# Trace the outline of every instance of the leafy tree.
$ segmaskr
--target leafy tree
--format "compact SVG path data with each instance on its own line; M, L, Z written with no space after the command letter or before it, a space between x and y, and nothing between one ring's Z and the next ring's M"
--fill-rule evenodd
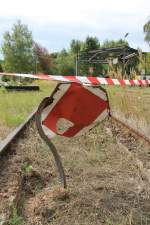
M144 26L143 28L145 35L145 40L150 46L150 19Z
M55 61L57 68L57 73L61 75L73 75L74 73L74 55L70 53L68 53L64 48L57 56L57 57Z
M92 37L88 36L85 41L84 45L83 46L83 50L85 51L96 50L100 48L100 44L98 38L96 37Z
M9 32L5 32L3 37L4 39L2 47L2 51L4 59L4 67L5 71L10 72L16 72L21 73L31 72L34 70L34 66L35 66L33 62L34 61L33 48L33 40L31 31L29 31L27 26L22 24L19 20L17 23L13 25L12 30Z
M146 55L146 74L150 74L150 52L147 52Z
M71 42L70 46L71 50L71 54L72 53L76 55L82 50L83 42L79 41L81 40L75 40L74 38Z
M34 48L35 59L36 69L37 71L34 72L41 72L49 74L52 72L53 62L52 56L49 53L47 49L41 46L37 43L35 43Z
M128 42L122 39L116 41L112 40L105 40L102 45L101 47L106 48L116 47L121 46L128 45Z

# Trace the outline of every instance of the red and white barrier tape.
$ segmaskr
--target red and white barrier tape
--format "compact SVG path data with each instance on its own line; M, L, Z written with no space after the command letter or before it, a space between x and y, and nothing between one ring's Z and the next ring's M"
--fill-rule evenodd
M0 73L1 76L5 75L9 76L13 76L27 78L32 78L46 80L51 80L65 82L74 82L83 84L96 85L113 85L126 86L124 85L133 86L139 86L143 85L145 86L150 85L150 80L127 80L121 79L123 80L108 78L93 77L87 76L77 76L79 77L73 76L67 76L55 75L37 74L27 74L9 73Z

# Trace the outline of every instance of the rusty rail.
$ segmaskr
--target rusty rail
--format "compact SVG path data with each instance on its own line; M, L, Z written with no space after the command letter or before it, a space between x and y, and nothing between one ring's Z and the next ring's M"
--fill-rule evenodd
M122 121L115 117L111 114L110 117L111 115L112 120L113 120L125 127L130 131L140 138L142 139L149 144L150 144L150 139L143 134L138 131L135 129L131 127Z
M35 117L36 113L37 110L34 111L29 115L25 121L25 122L20 125L9 134L5 139L0 142L0 154L4 153L5 150L10 146L13 141L17 139L20 134L26 127L33 118Z
M0 143L0 156L4 155L7 151L8 153L8 149L11 145L13 143L18 139L20 135L25 129L32 120L35 119L36 121L38 131L41 137L46 143L51 151L54 157L55 161L60 177L61 183L62 183L64 188L68 187L67 186L66 182L66 178L62 164L61 159L58 153L56 148L52 142L47 138L43 131L41 127L41 119L40 121L41 114L41 110L44 104L45 107L45 103L47 103L44 98L44 101L42 101L38 109L33 112L27 117L26 121L15 129L1 142Z
M48 104L49 100L49 98L45 98L41 103L38 109L29 115L25 122L18 127L12 132L8 135L6 139L3 140L0 144L0 155L4 154L8 148L13 142L17 140L20 135L25 129L32 119L36 119L36 122L38 130L40 135L44 140L49 147L54 157L59 174L61 182L62 183L64 188L66 188L67 184L66 183L66 178L62 164L61 159L55 147L52 142L48 139L44 133L43 133L40 121L41 121L41 112L44 107ZM146 143L150 144L150 139L139 132L133 128L129 126L122 121L112 115L110 115L111 118L118 123L127 128L130 132L134 134L139 138L143 139Z

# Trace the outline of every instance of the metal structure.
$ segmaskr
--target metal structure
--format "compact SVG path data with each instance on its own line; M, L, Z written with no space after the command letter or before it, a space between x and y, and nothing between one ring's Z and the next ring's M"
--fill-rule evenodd
M97 50L85 51L80 51L76 58L76 76L79 74L80 66L81 63L98 64L108 64L111 62L112 64L116 64L119 62L123 64L123 67L125 71L125 66L128 61L134 57L137 57L139 54L138 50L137 50L126 45L122 46L121 46L109 48L102 48Z
M36 110L30 114L27 118L26 121L19 126L10 133L4 140L0 142L0 155L4 153L8 148L15 139L16 141L18 137L19 138L20 133L24 131L31 121L35 118L36 112Z

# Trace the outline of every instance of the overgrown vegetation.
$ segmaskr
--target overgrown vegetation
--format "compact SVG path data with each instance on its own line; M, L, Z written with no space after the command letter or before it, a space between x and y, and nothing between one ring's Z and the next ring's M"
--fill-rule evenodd
M34 192L35 188L35 176L29 177L23 185L23 194L21 197L21 203L18 207L24 220L24 224L59 225L63 224L68 225L95 225L99 224L108 225L148 225L150 221L149 210L149 193L150 195L149 183L143 173L148 170L149 166L148 145L147 147L141 142L133 138L133 136L126 131L121 130L117 138L123 133L120 139L125 137L127 148L117 142L115 133L113 136L114 129L110 130L111 123L106 121L93 129L88 133L81 136L72 138L73 139L56 137L53 140L61 156L67 177L68 189L64 190L62 187L58 186L58 174L52 157L47 146L41 140L35 127L30 128L27 132L27 136L17 144L17 153L12 160L12 164L16 167L18 172L21 163L29 161L37 173L45 180L47 185ZM145 165L143 169L141 165ZM16 171L16 176L19 174Z

